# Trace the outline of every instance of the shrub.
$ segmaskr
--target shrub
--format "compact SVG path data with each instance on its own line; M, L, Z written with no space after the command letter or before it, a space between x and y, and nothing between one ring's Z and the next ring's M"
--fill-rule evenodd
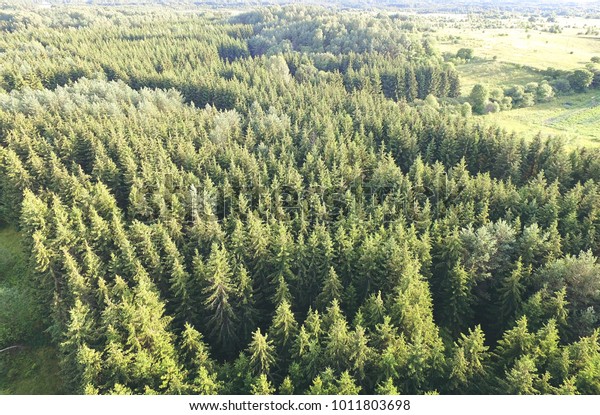
M468 60L469 60L473 58L473 49L469 48L460 48L456 54L456 57L461 59Z
M570 83L568 79L564 77L561 77L551 82L551 84L555 91L560 94L567 94L573 91Z
M547 102L551 101L554 97L554 91L547 81L543 81L537 88L535 92L536 96L536 101L539 102Z
M495 102L490 102L486 105L485 112L488 113L495 113L500 112L500 107L499 103Z
M587 87L589 87L592 82L594 74L590 71L586 69L577 69L569 76L569 80L573 89L578 92L584 92Z

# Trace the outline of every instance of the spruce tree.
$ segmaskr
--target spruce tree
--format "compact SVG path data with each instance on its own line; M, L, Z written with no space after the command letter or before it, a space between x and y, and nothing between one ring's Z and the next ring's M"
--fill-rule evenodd
M275 347L271 339L270 341L267 334L263 335L259 327L253 334L252 339L248 348L248 353L250 357L250 362L252 369L255 374L269 374L270 369L275 362Z
M221 348L222 352L226 355L232 351L236 345L237 338L236 327L237 320L231 301L235 294L231 281L232 274L231 270L225 249L215 244L214 243L206 267L206 286L203 290L204 297L203 304L207 313L206 324L210 332L211 337Z

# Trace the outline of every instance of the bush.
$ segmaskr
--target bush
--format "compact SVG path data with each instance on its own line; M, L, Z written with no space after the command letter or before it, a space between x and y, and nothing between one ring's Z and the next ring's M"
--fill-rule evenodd
M461 115L465 117L468 117L472 115L472 107L470 103L466 102L462 104L460 108Z
M534 105L535 105L535 97L533 93L528 93L530 92L523 94L523 98L521 102L521 107L530 107Z
M508 96L505 96L500 103L500 107L502 111L504 111L512 109L513 105L512 102L512 98Z
M564 77L561 77L551 82L551 85L557 93L562 94L567 94L573 91L570 83L568 79Z
M600 89L600 70L595 70L594 72L593 70L594 76L592 82L590 85L590 88L599 89Z
M500 112L500 108L501 110L499 103L495 102L489 102L486 106L485 110L487 114L488 113L495 113Z
M473 58L473 49L469 48L460 48L456 54L456 57L461 59L468 60L469 60Z
M425 98L425 103L428 105L433 108L438 109L440 108L440 105L437 98L434 95L430 94Z
M520 85L515 85L509 88L504 91L505 95L511 98L513 107L518 108L525 106L524 103L526 93L524 87Z
M494 88L490 91L490 95L489 98L492 102L496 102L500 103L504 97L504 93L502 89L500 88Z
M553 87L549 85L547 81L543 81L537 88L535 92L536 96L536 101L539 102L547 102L551 101L554 97L554 92Z
M489 97L489 91L487 87L481 84L476 84L473 88L470 95L470 101L472 105L474 113L481 114L485 113L486 105L488 101Z
M537 90L539 86L540 85L536 82L531 82L527 84L526 85L524 89L526 93L535 93Z
M591 85L594 75L592 72L586 69L577 69L569 76L569 80L573 89L578 92L584 92L586 88L587 88Z

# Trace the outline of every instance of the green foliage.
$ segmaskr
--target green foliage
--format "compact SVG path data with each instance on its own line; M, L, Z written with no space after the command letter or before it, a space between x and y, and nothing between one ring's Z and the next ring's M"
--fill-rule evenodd
M582 92L588 87L589 87L592 82L594 74L586 69L577 69L570 75L569 80L574 90L578 92Z
M557 82L533 82L504 90L476 84L467 102L458 99L461 83L454 65L443 62L432 39L411 17L292 6L210 17L172 12L106 10L99 16L61 20L54 9L30 14L43 18L24 28L22 19L12 19L0 41L4 59L0 75L0 220L20 231L0 231L0 347L21 344L55 373L59 364L66 393L110 394L273 394L572 393L599 393L598 248L600 166L596 150L568 150L559 139L528 141L470 116L552 99ZM28 363L11 365L0 355L9 380ZM575 87L586 73L557 73ZM16 385L0 384L3 392L34 390ZM34 354L39 344L49 343L42 354L56 354L48 359ZM53 391L41 375L39 391ZM463 50L458 58L471 60L473 51Z
M207 311L208 317L206 324L214 340L226 350L232 343L236 337L236 332L235 328L236 318L234 310L230 299L233 295L233 288L231 284L231 280L232 274L225 250L214 244L206 267L207 285L204 290L205 299L203 304Z
M506 376L507 392L510 394L526 395L535 394L539 392L534 386L538 379L537 371L534 362L527 355L515 362L514 366L508 371Z
M461 59L468 60L472 59L473 57L473 49L469 48L461 48L457 51L456 56L456 57Z
M56 348L48 346L33 346L0 354L0 395L35 395L40 394L51 395L64 393L64 384L60 375L60 371Z
M250 344L248 348L248 353L250 357L250 363L255 373L260 374L268 374L271 367L275 361L275 348L272 341L268 339L268 334L262 335L260 329L257 329L254 333Z
M252 384L250 393L253 395L272 395L275 391L275 389L267 378L268 377L264 374L259 375Z
M473 88L470 94L470 102L473 108L473 111L478 114L482 114L485 113L485 109L489 98L489 92L488 88L484 85L480 84L476 84Z
M22 237L13 229L0 229L0 349L11 346L33 341L40 338L39 333L41 329L40 324L42 317L42 310L36 299L35 291L27 264L26 257L22 247Z

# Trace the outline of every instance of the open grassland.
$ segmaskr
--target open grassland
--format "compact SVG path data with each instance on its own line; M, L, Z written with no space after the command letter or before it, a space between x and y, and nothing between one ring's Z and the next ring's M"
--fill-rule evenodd
M550 67L567 70L579 68L588 63L593 56L600 55L600 36L581 36L582 29L576 28L565 28L562 33L550 33L521 28L501 29L476 29L472 30L451 28L440 31L439 42L439 47L442 52L456 53L459 49L464 47L473 49L476 57L491 59L495 57L496 61L528 66L539 69L546 69Z
M540 82L544 77L537 71L551 67L556 69L571 70L584 67L595 56L600 56L600 36L586 33L589 28L600 28L600 20L571 17L559 17L553 22L548 22L538 17L532 22L525 16L503 20L483 22L466 15L458 15L453 18L446 16L436 17L444 20L437 31L438 46L442 52L454 54L461 48L473 48L474 58L469 63L455 65L461 76L463 96L468 96L475 84L480 83L488 86L505 88L514 85L525 85L530 82ZM548 103L486 115L483 119L487 122L494 122L509 131L514 131L529 138L539 133L543 135L558 135L564 137L571 146L600 146L600 93L592 91L587 93L560 97ZM551 33L546 30L553 25L560 27L561 33Z
M544 135L557 135L565 138L569 146L600 146L600 95L596 91L583 94L561 97L549 103L541 104L532 107L518 109L486 115L484 119L495 123L510 131L516 132L530 138L541 132Z
M513 85L524 85L530 82L539 82L541 78L540 74L530 68L516 64L504 62L500 62L496 60L476 59L468 63L456 66L461 76L461 93L467 97L476 83L483 83L490 87L500 87L502 88Z
M485 120L494 122L509 131L513 131L530 138L541 132L543 136L556 135L564 137L571 146L600 146L600 92L596 90L581 94L576 94L559 97L549 103L539 103L532 107L514 109L484 116ZM490 87L498 87L503 88L514 85L525 85L530 82L540 82L543 78L539 73L528 67L516 64L489 60L476 60L469 63L456 66L461 75L461 91L464 96L468 96L475 84L482 83Z
M61 383L58 376L58 364L55 349L50 346L43 330L42 317L44 311L38 307L32 294L30 278L26 257L23 250L20 234L12 228L0 229L0 350L13 346L19 347L0 353L0 394L54 394L60 391Z

